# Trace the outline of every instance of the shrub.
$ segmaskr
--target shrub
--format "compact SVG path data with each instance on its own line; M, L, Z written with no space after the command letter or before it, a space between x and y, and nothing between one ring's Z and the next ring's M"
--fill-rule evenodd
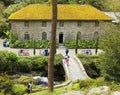
M97 55L90 55L82 54L78 54L77 57L81 60L86 71L89 77L94 78L96 78L100 76L100 67L99 56Z
M26 3L22 2L21 3L15 4L10 5L4 12L3 14L5 18L6 17L7 18L8 17L13 13L19 10L27 5Z
M12 93L12 88L14 84L12 80L11 81L9 77L6 73L2 73L0 76L0 92L5 93L2 95L6 95Z
M48 57L44 56L37 56L39 57L34 57L30 58L33 60L31 60L32 64L32 70L39 70L43 67L48 63Z
M13 90L13 95L23 95L25 93L26 89L25 85L21 84L15 84L12 89L13 89L12 92Z
M9 24L4 21L0 21L0 36L5 36L5 33L3 32L7 32L8 29L9 31Z
M34 40L30 41L22 41L18 40L13 43L11 43L10 47L13 48L34 48L34 44L35 44L35 48L39 48L37 49L44 48L49 48L50 46L50 42L47 40L35 41L34 43Z
M120 91L120 84L113 81L111 83L111 80L109 85L111 90L114 91Z
M80 80L79 82L80 86L80 89L85 89L86 87L86 89L90 88L91 85L92 87L94 80L92 79L88 79L84 81Z
M30 58L28 57L19 57L18 60L18 71L25 72L31 72L32 68L32 64Z
M14 72L27 72L36 71L40 71L41 68L42 70L44 66L48 64L48 56L17 56L15 53L7 51L0 51L0 58L1 56L0 63L0 72L9 72L7 73ZM53 65L58 65L62 63L63 56L60 54L56 55L55 56L55 64Z
M24 48L22 47L26 48L25 41L20 41L18 40L13 43L12 42L10 46L12 47L10 48Z
M19 78L15 80L20 84L24 84L26 85L31 81L33 81L33 78L29 76L22 76Z
M81 84L77 83L72 86L72 90L79 90L80 89L80 85Z
M78 48L95 48L96 46L96 41L94 40L78 40ZM74 41L68 41L64 43L65 46L69 48L75 48L76 46L76 40L72 40Z
M63 58L64 58L62 54L56 54L55 56L54 65L58 65L62 63Z
M1 72L5 72L7 70L4 68L7 68L7 62L6 58L8 51L0 51L0 70Z
M4 50L5 51L0 51L0 72L12 72L17 68L12 68L15 67L17 66L17 55L15 53Z
M101 77L96 79L91 79L89 78L85 80L77 80L77 83L76 81L72 83L74 84L71 86L75 89L79 89L83 90L96 87L101 86L103 86L107 84L104 80L105 79Z
M24 56L20 56L18 59L18 71L25 72L31 72L33 70L34 71L35 69L35 71L39 70L43 67L48 63L48 57L44 56L31 56L33 57L29 56L25 57Z
M17 62L17 55L16 54L12 52L9 52L7 53L8 55L6 58L8 64L7 65L8 70L6 71L12 72L16 70Z
M18 40L18 35L13 33L14 32L10 31L10 38L9 36L10 40L10 43L14 43L14 42ZM11 45L12 44L10 44L10 45Z

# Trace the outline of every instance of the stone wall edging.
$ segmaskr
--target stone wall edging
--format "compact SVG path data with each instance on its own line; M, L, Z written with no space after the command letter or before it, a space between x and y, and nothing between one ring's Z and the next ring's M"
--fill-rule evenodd
M86 78L90 78L89 77L86 72L85 68L84 68L82 63L75 54L74 58L78 63L80 67L80 68L84 74L85 74Z

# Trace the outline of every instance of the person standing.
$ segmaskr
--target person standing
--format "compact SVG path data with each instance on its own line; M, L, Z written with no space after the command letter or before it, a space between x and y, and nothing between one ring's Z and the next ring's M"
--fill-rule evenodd
M31 80L28 84L27 88L27 92L29 95L32 91L32 82Z

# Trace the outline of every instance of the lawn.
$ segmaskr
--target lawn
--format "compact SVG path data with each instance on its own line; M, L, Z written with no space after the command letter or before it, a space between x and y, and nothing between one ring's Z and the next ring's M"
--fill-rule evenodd
M59 95L66 92L71 90L72 86L69 86L65 87L54 89L53 93L48 92L48 90L45 90L34 93L31 93L31 95Z

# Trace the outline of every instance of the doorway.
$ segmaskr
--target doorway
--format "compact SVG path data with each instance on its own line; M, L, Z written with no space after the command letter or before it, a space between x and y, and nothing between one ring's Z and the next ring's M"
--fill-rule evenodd
M63 33L61 33L63 32L59 33L59 43L63 43Z

